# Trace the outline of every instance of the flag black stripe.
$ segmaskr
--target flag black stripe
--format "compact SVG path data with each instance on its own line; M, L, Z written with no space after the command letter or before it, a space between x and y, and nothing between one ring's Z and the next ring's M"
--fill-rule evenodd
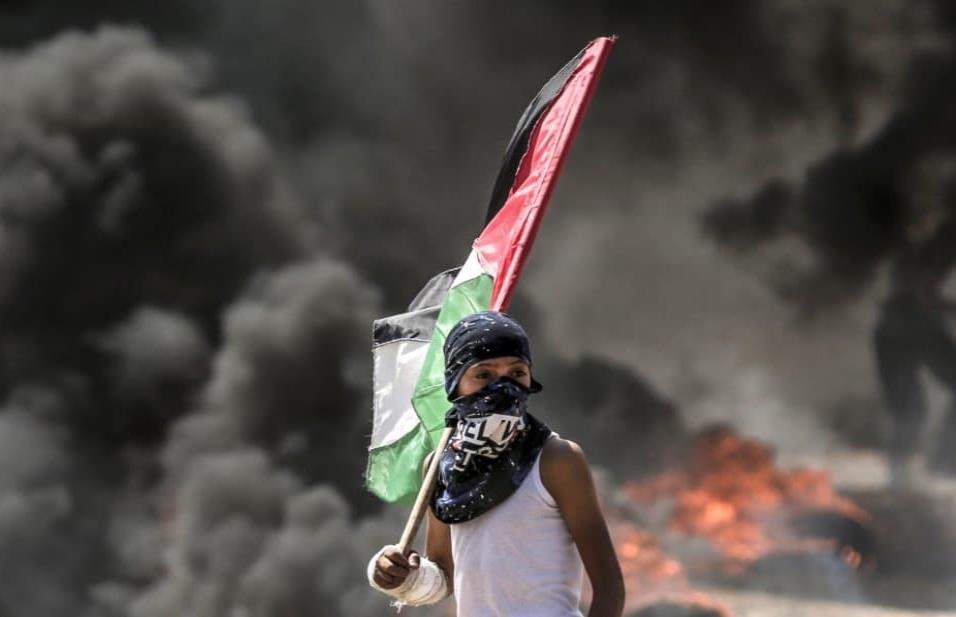
M490 222L502 207L510 193L522 158L527 150L529 140L537 121L563 89L588 47L585 47L553 76L541 89L523 113L507 148L502 166L493 189L485 220L485 226Z
M413 339L427 341L431 339L434 328L443 300L460 269L460 266L440 273L430 279L410 303L407 312L379 319L373 322L373 347L398 340Z
M406 340L410 339L426 341L430 340L441 306L435 306L417 311L398 314L373 321L373 348L381 345L400 340Z

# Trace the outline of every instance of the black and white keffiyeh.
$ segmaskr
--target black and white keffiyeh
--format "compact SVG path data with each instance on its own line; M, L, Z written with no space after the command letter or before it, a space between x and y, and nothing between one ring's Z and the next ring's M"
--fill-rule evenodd
M473 394L453 398L461 375L474 363L494 357L513 356L521 358L530 364L530 350L524 330L508 315L488 311L467 317L458 323L447 336L445 347L446 371L446 390L453 405L446 417L446 425L455 427L455 431L439 462L437 485L431 500L432 511L440 521L450 524L471 520L501 503L517 490L532 468L541 449L551 433L550 429L527 412L527 401L530 394L542 388L535 380L530 389L508 377L502 377Z
M432 507L437 519L449 524L465 522L482 514L501 503L517 490L532 468L540 450L551 433L549 428L527 412L526 403L529 390L505 376L475 394L458 399L448 419L455 422L455 432L439 463L439 471L436 489L432 501Z

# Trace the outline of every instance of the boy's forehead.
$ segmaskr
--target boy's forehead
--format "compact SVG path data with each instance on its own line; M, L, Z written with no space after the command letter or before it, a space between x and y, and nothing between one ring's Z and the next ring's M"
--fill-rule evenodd
M524 360L516 356L502 356L500 357L490 358L476 362L471 366L474 367L505 364L508 365L520 363L526 363Z
M471 365L472 367L481 366L496 366L504 364L506 365L517 364L526 364L526 362L517 356L500 356L496 358L487 358L483 360L480 360Z

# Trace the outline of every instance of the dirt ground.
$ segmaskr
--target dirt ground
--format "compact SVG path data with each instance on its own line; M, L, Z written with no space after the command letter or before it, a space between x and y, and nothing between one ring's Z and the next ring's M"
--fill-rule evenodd
M803 599L749 591L730 591L715 589L706 589L708 594L724 603L735 617L956 617L956 611L939 612L919 610L910 610L868 605L858 605L835 602Z

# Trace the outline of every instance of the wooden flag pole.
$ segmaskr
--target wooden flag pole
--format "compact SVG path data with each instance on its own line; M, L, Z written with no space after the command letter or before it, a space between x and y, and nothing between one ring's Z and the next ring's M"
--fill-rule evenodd
M403 555L407 555L410 547L416 536L433 490L441 455L454 431L454 427L446 427L442 433L437 447L432 456L412 510L407 521L399 543L398 548Z

